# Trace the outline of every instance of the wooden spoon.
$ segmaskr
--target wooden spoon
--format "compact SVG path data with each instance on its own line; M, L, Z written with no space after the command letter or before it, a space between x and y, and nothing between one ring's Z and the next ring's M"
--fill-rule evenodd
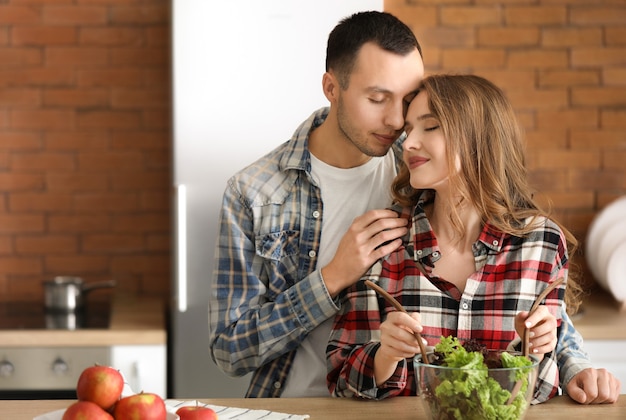
M533 314L537 309L540 304L550 292L564 282L564 278L559 278L549 285L538 296L533 303L529 312L529 316ZM529 357L529 342L530 338L529 333L529 329L525 328L523 336L522 345L522 352L524 356Z
M369 280L364 280L365 284L379 294L390 304L397 310L409 314L404 308L397 300L381 287ZM422 355L422 361L425 361L425 364L429 364L426 347L424 343L420 333L414 331L414 335L417 339L418 343L420 347L420 351Z

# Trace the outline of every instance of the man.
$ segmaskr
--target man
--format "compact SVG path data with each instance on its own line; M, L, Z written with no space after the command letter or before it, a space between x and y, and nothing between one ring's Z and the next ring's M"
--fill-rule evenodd
M390 186L402 156L398 139L402 132L406 108L424 74L421 48L410 28L389 13L361 12L342 20L329 35L322 88L331 106L317 111L297 129L291 139L233 176L229 181L223 199L213 287L209 305L211 354L217 365L229 375L240 376L254 372L246 397L300 397L327 396L325 351L340 291L357 281L374 262L396 249L407 231L405 220L386 208L391 203Z

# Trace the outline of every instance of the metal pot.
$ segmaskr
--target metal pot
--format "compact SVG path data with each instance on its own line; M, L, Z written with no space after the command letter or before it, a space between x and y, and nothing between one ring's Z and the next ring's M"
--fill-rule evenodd
M45 309L48 311L66 313L77 311L83 307L85 294L95 289L110 288L115 286L115 280L85 284L81 277L61 276L56 276L52 280L43 282L45 295Z

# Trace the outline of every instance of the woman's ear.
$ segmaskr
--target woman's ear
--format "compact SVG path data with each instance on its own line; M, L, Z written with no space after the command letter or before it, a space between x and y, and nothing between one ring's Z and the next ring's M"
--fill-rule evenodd
M339 96L339 91L340 87L338 81L336 77L333 73L329 72L325 72L322 80L323 92L325 96L331 104L335 104Z

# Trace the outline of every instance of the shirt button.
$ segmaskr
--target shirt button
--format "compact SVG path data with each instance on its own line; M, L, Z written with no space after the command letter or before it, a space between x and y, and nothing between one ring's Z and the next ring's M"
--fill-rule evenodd
M422 255L423 251L421 250L417 250L416 253L418 255Z
M499 242L497 241L499 240L493 240L492 243L494 246L497 246Z
M463 302L462 307L465 311L466 310L470 307L469 306L467 302Z
M316 211L313 212L313 216L315 219L319 218L320 214L320 212L316 210Z
M314 258L316 256L316 252L314 250L310 250L308 254L310 256L308 257Z
M279 381L275 381L277 382L274 382L273 387L276 389L280 389L281 387L281 383Z
M439 256L439 252L435 251L436 252L433 252L432 256L435 257L435 258Z

